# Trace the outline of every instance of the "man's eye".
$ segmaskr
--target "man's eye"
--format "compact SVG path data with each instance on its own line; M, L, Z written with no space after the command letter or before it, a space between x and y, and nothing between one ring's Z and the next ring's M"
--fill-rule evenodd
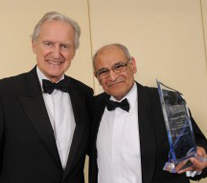
M123 68L125 66L123 64L119 64L114 66L114 70L119 70Z
M101 76L99 75L104 75L108 73L108 70L103 70L101 71L100 71L96 74L98 75Z
M61 45L62 48L66 49L70 48L66 45Z
M47 46L51 46L53 44L50 42L44 42L44 45Z

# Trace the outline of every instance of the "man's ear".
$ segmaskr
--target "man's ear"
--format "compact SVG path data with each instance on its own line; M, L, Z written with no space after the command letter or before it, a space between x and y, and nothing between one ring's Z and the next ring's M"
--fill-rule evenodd
M93 72L94 76L94 78L95 76L101 86L101 81L97 78L96 71Z
M136 61L134 57L131 57L131 59L130 63L132 67L133 74L135 74L137 72Z
M32 42L32 49L34 54L38 53L37 52L37 42L34 40L32 40L31 44Z
M72 59L75 57L76 53L76 48L74 46L73 56L72 54Z
M96 72L94 71L93 73L95 78L96 77L98 79L96 75Z

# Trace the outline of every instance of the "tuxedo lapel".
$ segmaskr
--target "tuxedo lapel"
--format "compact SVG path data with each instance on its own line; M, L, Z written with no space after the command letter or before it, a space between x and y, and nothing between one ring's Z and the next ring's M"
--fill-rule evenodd
M109 99L110 96L105 93L104 93L100 95L99 96L94 98L93 113L93 121L91 127L91 132L90 149L90 165L89 163L90 169L90 180L96 182L97 182L98 178L98 174L97 157L97 149L96 145L99 128L104 111L106 104L106 100Z
M87 118L86 113L85 105L83 105L83 102L81 98L81 93L80 89L76 88L76 87L72 81L69 77L66 77L69 83L69 93L73 111L76 125L73 137L72 136L72 141L70 151L68 157L67 163L64 174L62 179L64 182L64 180L67 176L70 170L72 163L76 160L75 158L77 155L79 149L81 152L81 139L85 138L83 137Z
M104 110L106 106L106 100L110 98L110 96L105 93L103 93L101 97L96 101L93 107L94 108L93 115L94 115L93 122L93 127L92 125L93 131L92 129L93 133L93 138L91 139L95 139L95 141L93 145L93 147L96 147L96 142L99 128L100 124L104 111Z
M142 171L142 175L143 183L151 183L153 178L154 169L155 169L156 148L156 140L155 131L154 127L150 101L149 97L145 88L138 84L137 83L138 89L138 108L139 128L140 139L141 153Z
M55 140L54 133L47 112L42 95L41 89L36 72L36 68L34 68L29 74L28 72L27 83L27 87L26 94L23 96L19 96L20 103L21 103L24 110L30 121L39 135L43 141L46 147L56 163L59 168L62 168L61 165Z
M91 130L93 133L91 138L92 140L91 139L92 143L91 146L93 149L92 148L93 154L95 150L96 152L96 144L98 132L101 121L104 111L104 110L106 106L106 100L109 99L110 96L105 93L103 93L101 97L100 97L97 101L95 97L94 101L95 101L93 108L94 108L93 113L94 117L93 118L92 130Z

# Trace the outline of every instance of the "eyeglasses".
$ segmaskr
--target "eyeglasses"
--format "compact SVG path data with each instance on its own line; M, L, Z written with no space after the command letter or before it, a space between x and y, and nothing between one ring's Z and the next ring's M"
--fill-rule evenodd
M109 76L110 72L110 70L112 70L114 73L119 74L125 71L128 64L131 59L130 57L125 63L124 63L120 61L120 62L115 64L111 69L104 68L101 69L96 72L96 77L99 79L103 79Z

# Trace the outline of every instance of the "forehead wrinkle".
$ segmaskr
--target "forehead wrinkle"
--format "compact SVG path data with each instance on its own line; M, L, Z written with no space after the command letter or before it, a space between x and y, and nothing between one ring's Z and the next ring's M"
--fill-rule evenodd
M116 66L117 63L114 64L114 66L113 64L111 68L107 67L102 67L98 69L98 71L107 70L109 70L114 67L115 64ZM104 62L105 62L105 61L104 60Z

